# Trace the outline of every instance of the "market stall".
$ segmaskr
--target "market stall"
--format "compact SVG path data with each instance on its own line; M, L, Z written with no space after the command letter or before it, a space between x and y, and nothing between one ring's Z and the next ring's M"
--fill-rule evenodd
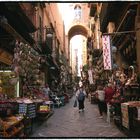
M14 55L12 63L8 68L2 69L0 71L0 137L28 137L33 131L33 127L36 119L38 119L40 115L44 119L45 117L53 114L53 102L50 101L48 96L45 95L42 90L45 84L44 78L44 74L40 71L40 64L41 58L36 50L32 47L28 45L21 42L16 41L14 51Z
M4 119L0 119L0 125L1 123L0 128L0 136L1 138L6 137L24 137L24 127L23 118L24 120L23 116L17 115L16 116L6 117Z
M124 70L119 70L115 72L114 73L113 77L115 85L114 84L115 92L115 93L111 101L111 111L115 124L120 128L129 132L139 131L139 122L138 120L136 124L138 110L137 109L139 106L140 95L139 94L140 90L140 86L137 80L137 75L135 71L133 66L130 66L127 70L126 69L124 74ZM128 135L130 134L128 133L127 133Z
M53 108L54 110L54 103L51 101L46 101L42 103L42 106L41 104L38 111L37 112L39 121L40 120L45 120L51 116L54 112Z
M136 136L140 136L140 101L131 101L129 102L123 103L121 104L122 120L122 124L123 128L127 133L129 135L138 137Z
M24 137L24 116L17 113L17 107L18 107L15 99L2 99L1 97L0 102L0 127L1 125L0 130L1 137Z

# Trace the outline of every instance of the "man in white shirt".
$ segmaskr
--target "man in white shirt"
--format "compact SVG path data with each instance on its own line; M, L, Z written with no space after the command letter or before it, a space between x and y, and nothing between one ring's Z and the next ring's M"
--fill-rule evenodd
M46 97L50 97L49 96L50 89L48 85L46 84L44 88L42 90Z

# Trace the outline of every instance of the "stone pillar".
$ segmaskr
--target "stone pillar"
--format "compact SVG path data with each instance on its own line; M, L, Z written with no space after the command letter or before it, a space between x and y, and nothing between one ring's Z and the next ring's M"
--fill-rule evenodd
M135 19L135 23L136 37L136 49L137 61L138 69L138 73L140 73L140 4L138 4L137 10L137 14Z

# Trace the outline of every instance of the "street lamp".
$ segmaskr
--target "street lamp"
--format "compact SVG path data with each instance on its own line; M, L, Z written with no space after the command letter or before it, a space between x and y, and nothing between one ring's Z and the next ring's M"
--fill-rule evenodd
M51 66L53 67L50 67L51 70L55 70L55 67Z
M46 35L48 38L52 38L53 36L53 31L51 27L46 27Z

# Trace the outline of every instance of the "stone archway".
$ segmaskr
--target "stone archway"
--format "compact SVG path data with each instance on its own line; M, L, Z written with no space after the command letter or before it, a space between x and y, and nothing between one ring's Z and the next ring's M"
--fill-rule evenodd
M71 27L68 32L68 40L69 42L71 38L76 35L82 35L86 37L88 36L88 30L85 26L81 25L75 25Z
M72 26L71 27L68 32L68 58L70 58L70 46L69 48L71 38L75 36L76 35L82 35L86 37L87 38L88 37L88 33L89 29L83 25L81 24L77 24Z

